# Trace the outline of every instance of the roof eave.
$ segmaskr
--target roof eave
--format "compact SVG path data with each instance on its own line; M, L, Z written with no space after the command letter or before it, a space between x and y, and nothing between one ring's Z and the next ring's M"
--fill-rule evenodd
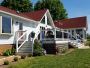
M11 13L1 10L0 11L0 12L13 16L23 19L27 21L40 22L38 21L37 21L30 19L17 15Z

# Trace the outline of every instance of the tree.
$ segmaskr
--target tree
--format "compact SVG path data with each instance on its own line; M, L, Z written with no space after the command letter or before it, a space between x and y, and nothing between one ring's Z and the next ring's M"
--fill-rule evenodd
M37 1L37 2L34 7L34 10L45 9L49 9L50 12L53 19L55 20L59 20L67 18L67 14L68 15L65 8L64 9L63 3L59 0L41 0Z
M27 12L32 11L32 4L30 0L4 0L1 4L2 6L7 7L11 9L17 10L21 12Z

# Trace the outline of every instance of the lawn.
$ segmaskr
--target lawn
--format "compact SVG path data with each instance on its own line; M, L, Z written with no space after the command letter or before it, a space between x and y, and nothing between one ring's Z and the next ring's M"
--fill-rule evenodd
M69 54L60 56L56 55L51 55L45 56L35 57L31 59L32 58L26 58L28 59L18 61L16 64L12 64L8 67L11 68L90 68L90 49L85 49L87 50L79 49L81 50L76 49L76 50Z

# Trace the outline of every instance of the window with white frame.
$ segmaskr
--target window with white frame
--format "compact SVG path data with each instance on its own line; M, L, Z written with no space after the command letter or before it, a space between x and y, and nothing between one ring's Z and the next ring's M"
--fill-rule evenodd
M43 24L45 24L45 17L44 17L41 22Z
M1 24L1 31L0 31L3 35L4 34L10 33L8 34L12 33L12 18L10 17L5 16L1 16L2 19L0 20L2 20L0 26Z
M47 25L51 25L49 18L47 16Z
M60 31L56 31L56 38L62 38L62 32Z

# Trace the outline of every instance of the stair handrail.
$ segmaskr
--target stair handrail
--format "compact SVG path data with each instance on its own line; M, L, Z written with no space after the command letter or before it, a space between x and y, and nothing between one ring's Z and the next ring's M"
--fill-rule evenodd
M24 32L17 40L16 38L16 52L18 52L18 51L25 42L26 42L27 36L24 35L28 34L27 33L25 30L25 34ZM24 37L25 36L26 38L25 39L21 44L22 45L18 46L19 40Z
M78 43L81 43L81 41L79 42L77 38L78 37L76 37L70 33L67 33L71 35L71 37L75 38L77 40L74 40L68 39L74 43L72 44L76 44L76 47L78 47ZM79 37L81 38L80 35Z
M20 36L17 40L18 41L27 33L25 32L24 34Z

